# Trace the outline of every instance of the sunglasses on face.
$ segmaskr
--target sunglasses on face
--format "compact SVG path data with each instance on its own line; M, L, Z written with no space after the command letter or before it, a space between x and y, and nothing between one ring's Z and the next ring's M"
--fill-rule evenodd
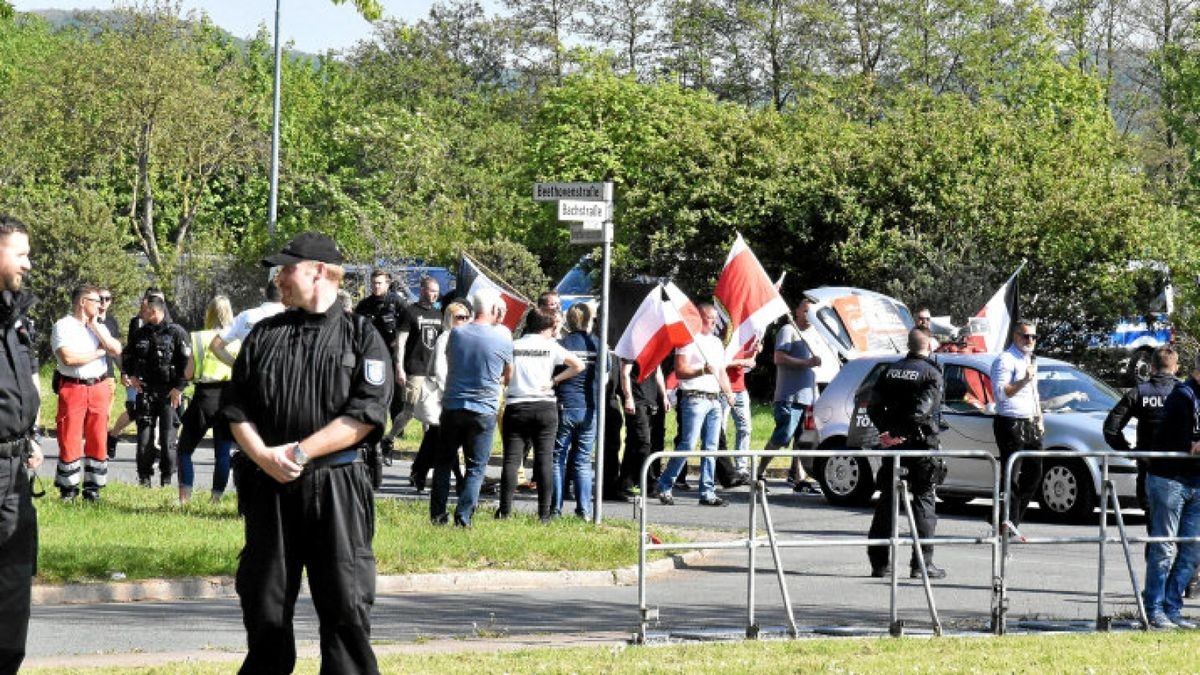
M1027 339L1032 340L1038 340L1038 335L1034 333L1021 333L1020 336Z
M455 315L451 318L456 321L460 321L469 320L470 317L467 315Z
M106 303L111 302L113 298L111 295L103 295L99 298L101 302Z

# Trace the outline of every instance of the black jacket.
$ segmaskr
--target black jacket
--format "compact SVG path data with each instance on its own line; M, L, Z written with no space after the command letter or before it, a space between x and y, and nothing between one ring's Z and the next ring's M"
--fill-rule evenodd
M868 416L880 433L886 432L898 437L903 437L914 443L936 444L943 393L943 379L940 366L930 358L909 353L906 357L890 365L880 374L873 387L871 401L868 407Z
M1107 416L1103 426L1104 437L1109 446L1115 450L1122 451L1131 449L1122 431L1132 417L1139 421L1136 432L1136 450L1153 451L1164 412L1164 406L1168 396L1179 382L1174 376L1167 374L1155 374L1148 380L1130 389L1118 402Z
M10 441L25 436L36 423L40 400L32 378L37 371L37 364L33 343L33 329L25 313L36 301L35 297L27 293L3 291L0 295L0 347L3 351L3 356L0 360L0 441Z
M1156 444L1157 450L1178 452L1182 454L1189 454L1192 442L1200 440L1200 385L1194 378L1190 377L1173 389L1165 401L1163 416ZM1148 473L1164 478L1185 477L1200 475L1200 459L1160 459L1149 460Z
M407 303L396 293L390 291L382 297L371 295L360 301L354 309L354 313L361 315L371 320L373 325L383 339L386 346L390 349L394 349L396 345L396 340L405 316Z
M122 353L122 363L125 374L139 378L142 382L144 390L154 393L166 393L172 389L183 390L186 385L184 377L191 350L188 333L180 326L165 320L157 324L144 324L132 333Z

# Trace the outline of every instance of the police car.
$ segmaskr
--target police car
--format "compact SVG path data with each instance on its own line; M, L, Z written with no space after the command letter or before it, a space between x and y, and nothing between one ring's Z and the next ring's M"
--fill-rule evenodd
M1038 358L1038 386L1043 405L1046 429L1043 448L1074 451L1109 450L1101 432L1105 417L1118 400L1120 394L1096 378L1061 360ZM941 448L948 450L987 450L999 458L992 428L995 404L989 374L995 354L971 353L938 353L933 356L942 365L945 385L942 419L946 429L940 434ZM818 399L813 412L818 448L873 447L874 431L866 414L867 399L877 377L896 356L871 356L848 361ZM1045 458L1044 472L1036 497L1044 514L1054 521L1089 521L1099 500L1100 466L1093 458ZM810 473L818 479L827 499L834 504L865 504L877 492L874 480L880 461L876 458L837 456L812 459ZM937 488L940 500L961 505L992 494L992 465L984 460L955 458L947 460L949 470L945 483ZM1109 460L1110 474L1123 504L1136 505L1136 465L1128 459ZM1125 430L1126 437L1134 442L1134 421Z

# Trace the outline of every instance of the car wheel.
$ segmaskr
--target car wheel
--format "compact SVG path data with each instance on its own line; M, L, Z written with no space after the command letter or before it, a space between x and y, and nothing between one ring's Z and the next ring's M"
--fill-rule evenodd
M1132 387L1149 379L1152 371L1151 361L1152 357L1152 352L1147 349L1140 349L1131 354L1128 363L1124 379L1128 386Z
M869 459L865 457L834 456L816 458L814 464L814 473L821 486L828 501L836 505L866 505L875 493L874 478ZM823 449L844 447L845 439L833 438L822 444Z
M1090 522L1098 500L1092 482L1091 473L1083 462L1058 460L1046 464L1041 482L1038 496L1039 502L1050 520L1062 522L1081 523Z

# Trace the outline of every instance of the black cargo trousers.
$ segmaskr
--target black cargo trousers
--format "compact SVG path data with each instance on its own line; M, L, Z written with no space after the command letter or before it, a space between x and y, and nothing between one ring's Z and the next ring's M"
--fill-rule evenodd
M943 461L935 457L904 458L900 464L908 472L901 478L907 481L912 498L912 510L918 534L922 540L934 537L937 522L936 511L936 485L943 477L942 473ZM885 457L876 480L880 493L868 534L870 539L885 539L892 535L892 493L893 485L892 470L894 459ZM868 546L868 556L873 570L885 568L889 564L890 546ZM889 449L900 450L935 450L939 447L935 438L924 442L909 442ZM927 565L932 563L933 545L922 544L921 549ZM915 548L910 559L910 568L919 568ZM903 518L904 506L900 503L899 513Z
M302 568L306 568L312 600L320 622L321 673L339 674L378 673L378 667L370 643L370 612L375 599L376 565L372 547L375 524L375 507L368 467L361 460L337 466L309 466L296 481L280 485L241 453L233 461L239 511L244 520L246 544L241 553L235 581L248 638L248 652L240 672L254 675L292 672L296 659L293 619L295 604L300 589Z
M8 675L18 672L25 656L27 631L31 608L31 582L36 570L37 546L37 517L31 497L30 478L24 466L24 456L0 458L0 675Z

